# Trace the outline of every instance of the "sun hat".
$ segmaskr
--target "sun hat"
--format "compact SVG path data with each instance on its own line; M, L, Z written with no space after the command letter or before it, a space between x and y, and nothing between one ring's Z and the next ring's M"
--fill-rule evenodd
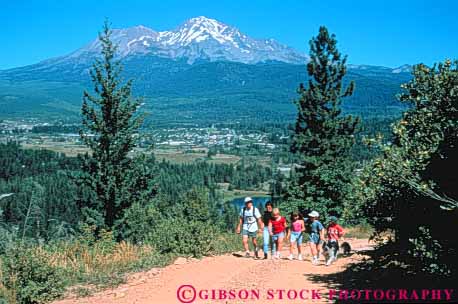
M337 217L333 216L330 216L329 219L330 222L337 222L338 218L337 220Z
M308 216L311 217L319 217L319 213L317 211L313 211L309 213Z
M252 198L250 197L246 197L244 200L245 203L252 202Z

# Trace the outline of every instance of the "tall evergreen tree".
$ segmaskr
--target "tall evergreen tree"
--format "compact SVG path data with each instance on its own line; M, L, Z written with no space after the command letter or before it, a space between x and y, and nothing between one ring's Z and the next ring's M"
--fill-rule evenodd
M316 209L325 214L340 214L352 171L352 163L350 159L350 150L354 143L354 134L359 122L358 118L342 115L340 107L343 98L352 95L354 88L353 82L343 89L343 79L346 73L346 56L342 57L336 46L337 42L334 35L329 33L326 27L320 27L318 36L313 38L310 42L310 61L307 66L309 79L307 89L302 83L298 90L300 97L296 103L298 111L294 134L291 149L299 158L300 162L296 172L297 178L294 189L290 195L304 202L302 208L307 209Z
M131 92L132 86L132 80L123 83L120 74L122 70L122 63L114 58L117 47L111 40L112 32L107 21L99 37L102 58L96 60L90 73L94 87L94 94L84 91L82 110L82 123L83 127L80 131L80 135L85 144L91 149L91 156L87 156L83 169L85 173L82 178L93 194L85 199L84 204L87 208L84 213L94 218L103 218L105 226L112 227L123 215L123 211L151 190L149 183L150 179L148 168L128 155L136 145L137 132L144 118L136 112L139 105L139 100L132 98Z

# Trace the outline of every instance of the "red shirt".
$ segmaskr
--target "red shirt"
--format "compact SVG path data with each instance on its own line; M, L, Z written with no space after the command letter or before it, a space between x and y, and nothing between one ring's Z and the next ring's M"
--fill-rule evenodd
M277 234L282 232L285 231L285 225L286 221L284 217L280 217L280 219L276 220L275 219L271 219L269 223L273 224L272 225L272 232L273 234Z
M327 227L328 240L338 240L342 235L343 237L344 232L343 228L340 225L336 224L332 224Z

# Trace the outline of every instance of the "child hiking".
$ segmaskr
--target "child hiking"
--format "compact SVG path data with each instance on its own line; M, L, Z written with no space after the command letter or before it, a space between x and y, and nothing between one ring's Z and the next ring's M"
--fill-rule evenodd
M330 222L327 228L327 241L326 246L329 254L328 259L326 262L326 266L328 266L336 260L338 251L339 249L339 239L344 236L344 231L342 227L341 226L337 224L337 219L335 216L331 216L329 219Z
M270 237L269 228L269 223L272 218L272 214L273 206L271 202L267 201L265 205L265 208L264 213L262 217L263 225L264 225L263 232L263 243L264 259L268 258L269 245L271 236ZM275 245L272 241L272 257L275 253Z
M239 215L239 221L236 229L236 233L240 234L242 226L242 240L245 251L245 257L250 257L250 253L249 248L248 239L251 238L253 244L255 257L258 258L257 233L257 232L261 233L262 231L263 224L261 220L261 215L258 209L253 206L252 198L246 197L244 201L246 206L242 208Z
M320 246L324 240L324 228L322 224L318 220L319 214L317 211L313 211L308 214L309 218L307 221L309 228L309 245L311 250L312 260L312 265L318 265L319 261Z
M283 246L283 242L285 235L285 231L287 226L286 219L280 215L279 209L278 208L274 208L272 212L272 218L269 223L269 230L271 237L272 235L272 240L275 245L277 249L276 253L274 254L272 258L276 259L280 259L281 257L281 251Z
M301 215L297 212L293 212L291 216L290 237L290 251L289 260L293 260L294 258L294 248L297 247L298 254L297 259L302 262L302 256L301 247L302 243L303 235L302 235L305 230L305 226L304 221Z

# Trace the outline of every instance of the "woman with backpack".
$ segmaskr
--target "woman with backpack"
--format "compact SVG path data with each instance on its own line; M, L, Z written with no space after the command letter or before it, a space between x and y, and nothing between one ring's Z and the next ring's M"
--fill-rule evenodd
M245 251L245 257L250 257L249 244L249 238L251 238L254 249L255 258L258 258L257 233L262 233L262 228L263 224L261 220L261 215L258 208L254 207L251 197L246 197L244 201L246 205L240 211L239 217L239 221L236 229L236 233L242 234L242 240Z

